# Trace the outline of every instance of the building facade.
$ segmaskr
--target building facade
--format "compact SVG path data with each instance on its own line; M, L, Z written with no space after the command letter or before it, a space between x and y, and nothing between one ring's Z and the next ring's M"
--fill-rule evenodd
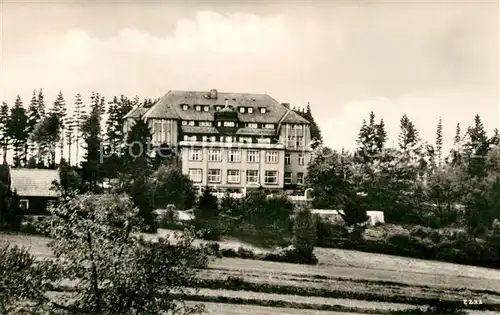
M182 170L198 187L207 186L217 190L241 191L250 188L262 186L271 190L298 189L303 185L307 166L311 158L309 122L295 111L290 109L289 104L278 102L266 94L220 93L215 89L208 92L180 91L170 91L149 109L135 108L125 116L125 131L129 131L137 119L145 119L152 132L152 145L156 147L167 145L177 150L182 159Z

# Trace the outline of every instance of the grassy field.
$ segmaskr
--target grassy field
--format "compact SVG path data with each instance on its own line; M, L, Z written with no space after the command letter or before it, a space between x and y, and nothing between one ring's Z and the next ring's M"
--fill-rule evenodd
M246 283L247 287L214 290L207 287L202 289L194 298L205 303L207 307L207 314L221 315L226 314L314 314L322 315L333 314L354 314L375 314L378 310L382 314L387 314L388 310L416 308L418 299L440 298L460 302L464 299L478 299L491 303L500 303L500 271L483 268L392 256L344 250L317 248L316 253L320 261L319 265L313 266L231 258L218 259L210 264L210 269L201 272L202 278L212 281L225 280L229 277L237 278ZM0 239L18 245L30 247L31 251L39 257L48 257L52 255L47 245L48 238L20 235L0 234ZM237 248L241 246L247 248L251 247L236 240L229 240L221 243L221 247ZM302 290L300 294L293 293L277 294L277 290L287 291ZM413 299L409 304L399 302L405 297ZM486 312L470 311L470 314L489 314ZM161 231L161 236L168 235L168 231ZM314 290L304 294L307 288ZM342 312L332 312L338 309Z

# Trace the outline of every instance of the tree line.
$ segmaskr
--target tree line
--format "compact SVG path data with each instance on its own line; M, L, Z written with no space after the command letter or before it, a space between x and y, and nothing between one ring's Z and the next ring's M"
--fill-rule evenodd
M476 234L490 227L495 219L500 219L500 138L498 128L489 136L479 115L475 116L472 125L463 130L461 125L457 124L451 152L443 152L443 120L439 118L436 128L436 137L433 143L421 140L416 126L406 114L400 119L400 130L397 146L388 147L387 142L388 138L383 119L377 120L374 112L370 112L368 120L363 120L358 136L356 151L336 150L323 146L317 148L309 165L306 186L314 189L314 197L313 206L317 208L342 209L354 204L359 205L349 212L353 222L362 221L366 210L383 210L387 222L401 224L418 224L431 227L464 226Z

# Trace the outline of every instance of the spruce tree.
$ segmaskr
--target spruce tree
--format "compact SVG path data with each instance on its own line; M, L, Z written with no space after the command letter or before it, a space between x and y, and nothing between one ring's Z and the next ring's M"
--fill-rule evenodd
M376 127L376 141L377 149L379 153L383 151L385 146L386 140L387 142L388 136L385 128L385 124L383 119L381 119L379 124Z
M93 92L91 99L91 109L89 115L86 116L82 126L82 136L84 143L84 149L86 150L83 164L84 180L88 190L94 192L99 191L99 184L102 178L101 174L102 170L100 166L101 162L101 148L102 144L101 123L102 110L101 98Z
M106 139L109 146L111 152L117 153L121 144L125 141L125 134L123 130L124 117L128 112L132 110L132 104L123 94L120 98L114 97L113 101L109 102L108 111L108 118L106 122Z
M440 167L442 163L442 149L443 143L442 124L442 119L440 116L438 123L436 131L435 151L435 154L437 158L437 166Z
M80 93L75 96L74 107L73 117L72 121L73 121L75 144L76 148L76 165L79 165L79 152L80 146L81 130L83 125L83 121L86 114L85 105L83 104L82 97Z
M18 94L14 105L11 109L9 118L7 122L7 126L9 137L13 140L14 156L13 163L15 167L21 167L23 164L24 158L23 154L25 150L26 145L28 138L28 118L21 99Z
M456 166L460 165L462 162L462 141L461 128L460 123L457 123L456 128L456 130L453 142L453 148L452 148L450 153L451 157L451 165Z
M310 133L312 145L311 146L313 149L322 144L323 142L321 131L314 118L311 110L310 103L308 103L307 106L305 113L302 116L307 120L310 122Z
M65 122L67 114L66 104L61 90L58 94L51 111L58 117L59 121L59 132L58 130L59 136L60 160L62 161L64 158L64 144Z
M7 155L9 147L10 141L8 126L9 114L9 108L7 104L8 103L2 102L2 104L0 108L0 146L2 150L3 162L3 164L7 164Z
M39 108L38 99L36 92L36 90L34 90L30 104L28 108L28 133L30 136L33 132L37 123L42 118L39 112ZM29 136L28 141L28 152L30 156L34 156L36 148L34 143ZM27 161L25 161L26 165Z
M46 114L44 98L43 91L44 90L40 89L38 94L37 101L38 108L38 112L40 116L40 117L44 117Z
M71 166L72 151L72 147L75 141L75 125L73 115L68 115L65 120L65 127L66 125L65 132L65 136L66 144L68 147L68 165Z
M375 123L375 115L373 111L369 115L369 120L368 125L364 119L358 137L358 154L362 157L364 162L370 162L374 160L378 154L382 151L385 140L386 135L385 134L384 125L380 126Z
M493 136L491 138L490 143L494 146L498 146L500 143L500 136L498 128L496 128L495 127Z
M407 154L413 155L417 153L419 141L420 141L418 132L415 127L413 123L405 113L400 121L400 133L398 138L399 140L399 146L402 151Z
M468 140L465 145L465 150L467 157L468 162L467 167L468 174L472 177L483 177L487 174L486 163L486 157L489 150L490 140L489 140L480 116L477 114L474 119L474 126L468 128L467 134Z

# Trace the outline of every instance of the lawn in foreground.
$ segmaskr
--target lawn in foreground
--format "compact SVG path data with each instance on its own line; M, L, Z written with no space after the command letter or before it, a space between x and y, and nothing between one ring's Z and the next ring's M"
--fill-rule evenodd
M320 275L332 277L355 279L364 279L378 281L392 281L401 283L451 288L466 288L480 290L490 290L500 292L500 270L461 265L402 257L345 250L317 248L316 251L321 264L314 266L230 258L218 259L209 266L214 268L273 274L288 273L300 275ZM39 257L49 257L53 254L47 246L49 239L37 236L6 234L0 234L0 239L17 245L30 247L33 254ZM168 231L162 230L157 234L150 237L169 235ZM234 240L230 243L230 247L234 247L238 244Z

